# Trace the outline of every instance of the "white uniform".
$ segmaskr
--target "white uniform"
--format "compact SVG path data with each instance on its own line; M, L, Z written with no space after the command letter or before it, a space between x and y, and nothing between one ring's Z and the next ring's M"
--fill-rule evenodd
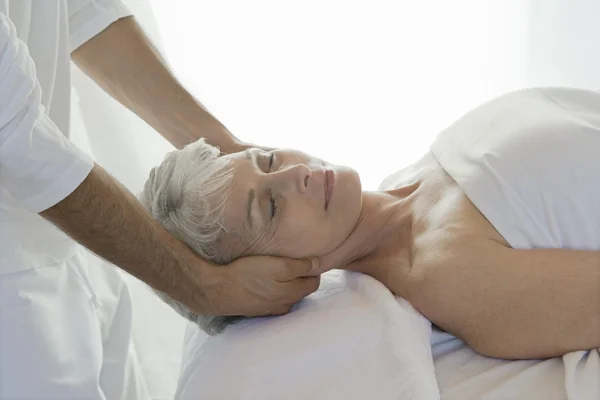
M103 30L116 20L131 14L119 0L0 0L0 399L134 399L144 397L144 385L136 370L131 345L131 305L127 290L116 268L88 268L85 251L72 240L36 214L61 201L76 188L90 172L93 161L67 140L70 120L70 52Z

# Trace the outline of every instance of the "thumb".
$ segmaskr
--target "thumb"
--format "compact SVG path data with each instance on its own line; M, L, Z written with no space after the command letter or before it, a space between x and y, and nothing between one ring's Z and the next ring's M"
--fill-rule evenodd
M348 264L343 255L335 252L321 256L315 257L317 262L313 263L314 267L311 272L311 275L319 275L334 269L347 269L347 266L353 264L354 262Z
M292 278L302 277L319 276L324 273L337 267L338 267L338 263L331 256L315 256L307 259L299 260L294 260L293 266L288 270Z
M314 276L315 275L319 275L321 274L320 269L320 262L319 258L315 257L312 257L311 259L310 257L311 265L310 275Z
M319 266L319 260L315 257L305 259L290 259L288 263L287 270L287 279L292 279L315 276L319 276L321 274L318 272Z
M338 264L334 258L328 255L320 256L311 258L312 263L312 267L310 273L311 276L317 276L338 267Z

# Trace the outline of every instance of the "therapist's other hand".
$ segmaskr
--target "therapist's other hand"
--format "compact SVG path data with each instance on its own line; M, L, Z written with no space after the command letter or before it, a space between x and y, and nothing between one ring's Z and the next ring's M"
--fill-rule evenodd
M227 266L217 268L221 283L219 292L212 299L215 310L218 315L238 315L250 317L256 316L281 315L287 313L295 303L317 290L320 282L320 276L314 276L315 260L300 260L267 256L252 256L238 259Z

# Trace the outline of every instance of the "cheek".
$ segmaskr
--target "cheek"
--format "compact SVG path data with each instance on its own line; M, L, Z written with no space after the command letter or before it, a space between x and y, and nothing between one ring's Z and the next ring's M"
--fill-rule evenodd
M311 217L306 215L302 218L298 217L294 220L290 219L280 225L278 232L272 240L273 244L284 256L293 257L303 257L322 254L325 254L329 248L329 237L328 230L325 222L320 218Z

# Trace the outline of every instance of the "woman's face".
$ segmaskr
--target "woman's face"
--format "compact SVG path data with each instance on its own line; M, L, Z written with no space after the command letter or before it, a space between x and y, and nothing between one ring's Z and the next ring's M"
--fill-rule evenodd
M253 255L269 255L296 258L325 255L336 249L350 234L358 221L362 204L362 192L360 180L357 173L348 167L333 165L298 151L280 149L269 152L258 149L251 149L244 152L222 156L230 159L234 172L231 192L226 206L224 227L228 233L222 240L238 256Z

